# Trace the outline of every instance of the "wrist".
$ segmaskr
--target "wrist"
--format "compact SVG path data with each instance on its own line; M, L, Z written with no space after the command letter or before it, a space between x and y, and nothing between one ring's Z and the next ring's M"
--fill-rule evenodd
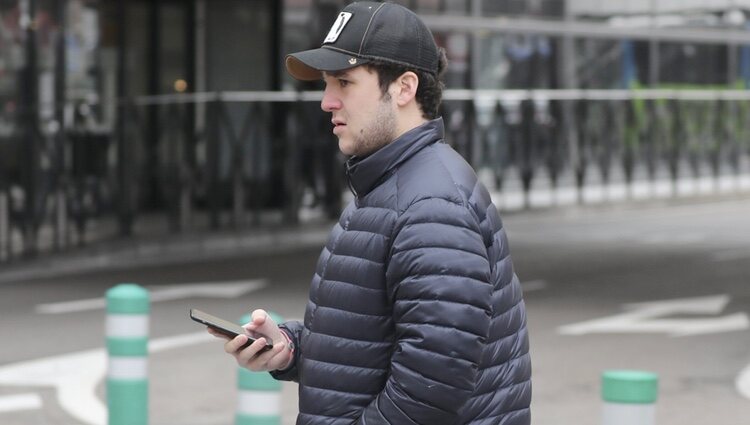
M284 366L277 370L284 370L289 369L292 365L294 361L295 355L294 353L296 348L294 342L288 332L282 328L280 328L280 332L284 338L285 344L285 350L288 354L288 359Z

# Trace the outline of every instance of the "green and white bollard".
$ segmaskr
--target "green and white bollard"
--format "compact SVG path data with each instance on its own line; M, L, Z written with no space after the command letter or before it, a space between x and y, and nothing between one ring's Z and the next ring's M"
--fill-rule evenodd
M147 365L150 303L148 290L135 284L120 284L108 290L106 294L107 304L106 337L108 356L107 385L108 425L148 425L148 375Z
M602 373L602 397L603 401L602 420L602 425L655 425L655 403L657 399L658 387L658 376L652 372L629 370L610 370Z
M235 425L281 425L281 394L282 384L266 372L254 372L239 366L238 371L238 400ZM268 313L277 324L283 321L279 315ZM240 320L240 324L244 325L250 321L250 315L245 315Z

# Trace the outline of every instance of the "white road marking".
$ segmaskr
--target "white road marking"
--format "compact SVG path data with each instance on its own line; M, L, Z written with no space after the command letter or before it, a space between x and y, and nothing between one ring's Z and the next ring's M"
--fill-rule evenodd
M224 298L229 299L238 297L247 293L264 288L269 282L265 279L255 279L238 281L197 283L155 287L150 290L150 299L152 303L197 297L218 298ZM58 314L102 309L106 309L106 298L93 298L88 299L36 305L36 312L42 314Z
M750 365L747 365L740 373L737 378L735 383L737 391L745 398L750 399Z
M666 333L674 337L745 330L750 328L750 320L746 313L737 313L720 317L693 319L659 319L660 317L677 314L718 314L723 310L730 300L728 295L714 296L669 300L624 305L629 312L607 317L564 326L559 328L560 333L566 335L582 335L592 333Z
M107 421L107 413L106 406L95 394L96 385L105 377L107 356L105 348L80 352L12 364L0 367L0 385L27 387L33 386L42 387L52 387L56 389L57 399L62 409L76 419L86 424L95 425L104 425ZM149 352L153 353L215 340L216 339L203 330L202 332L186 334L153 340L149 344ZM30 406L30 397L25 402Z
M533 281L523 282L522 287L524 293L546 289L548 283L544 280L531 280Z
M0 368L0 385L27 387L31 386L48 387L55 387L57 391L57 399L62 408L78 420L87 424L97 425L104 424L106 417L106 410L104 406L95 394L95 386L104 376L106 357L105 349L97 349L8 365Z
M0 413L29 410L36 410L41 408L43 403L41 397L37 394L29 393L27 394L19 394L3 396L0 396Z
M660 233L655 233L636 239L643 244L652 245L668 244L675 245L691 245L701 243L707 239L707 235L703 233L679 233L681 234L668 233L658 234Z

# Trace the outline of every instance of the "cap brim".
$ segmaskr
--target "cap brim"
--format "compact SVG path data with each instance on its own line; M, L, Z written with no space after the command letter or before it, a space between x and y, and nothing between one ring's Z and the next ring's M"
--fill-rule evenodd
M349 54L326 48L319 48L286 55L285 63L286 67L290 75L299 80L306 81L317 80L322 78L322 72L334 72L349 69L369 62L369 60L358 58Z

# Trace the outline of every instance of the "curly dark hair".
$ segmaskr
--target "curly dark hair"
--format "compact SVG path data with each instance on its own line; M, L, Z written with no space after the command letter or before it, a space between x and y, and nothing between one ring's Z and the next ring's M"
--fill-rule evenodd
M420 106L424 118L429 120L437 118L440 104L442 100L442 92L444 88L444 84L441 80L444 73L447 67L447 57L443 48L439 48L438 72L435 74L384 61L373 61L363 66L378 73L379 84L382 94L386 96L388 88L393 81L406 72L411 71L417 75L419 81L415 99Z

